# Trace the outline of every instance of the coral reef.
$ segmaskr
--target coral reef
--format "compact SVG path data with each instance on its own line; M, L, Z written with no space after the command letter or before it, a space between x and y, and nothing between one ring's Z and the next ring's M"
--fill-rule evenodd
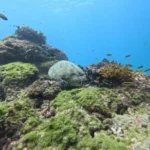
M28 40L40 45L45 44L46 44L46 38L42 32L39 32L39 33L33 29L27 26L21 26L23 27L18 26L15 32L15 34L16 34L18 39L24 40Z
M128 82L133 81L133 71L129 68L125 66L120 65L122 64L115 63L111 63L113 64L109 64L103 67L102 67L98 70L100 74L102 77L112 81L112 82L116 81L119 85L120 84L123 82Z
M86 74L88 80L89 86L104 87L112 87L114 83L112 83L112 82L109 78L109 80L106 78L101 76L99 71L100 69L101 68L102 68L109 65L117 63L118 62L113 61L110 61L106 59L103 59L102 61L96 64L94 64L87 66L84 70Z
M141 149L146 150L150 149L149 143L150 139L150 77L142 72L132 70L116 62L105 59L98 63L90 65L85 68L69 62L59 60L68 60L64 52L56 48L53 48L48 45L44 44L44 36L29 28L18 28L18 33L7 37L0 41L0 128L0 149L5 150L80 150L136 150ZM69 83L71 87L67 88L62 84L63 80ZM48 69L53 70L48 77ZM85 83L79 84L85 78L87 79ZM32 31L32 35L25 35ZM36 40L42 38L41 43ZM20 32L22 36L19 37ZM57 79L63 79L57 81Z
M134 82L134 72L127 66L123 66L123 65L118 63L114 61L110 61L106 59L103 59L102 61L96 64L90 65L85 68L85 70L87 77L89 85L99 87L115 87L119 85L123 85L121 84L124 83L124 85L128 83L130 83L130 84Z

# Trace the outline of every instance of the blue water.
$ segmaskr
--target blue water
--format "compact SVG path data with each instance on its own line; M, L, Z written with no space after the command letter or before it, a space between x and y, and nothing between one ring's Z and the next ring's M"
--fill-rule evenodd
M74 62L83 66L98 62L105 58L107 53L111 53L113 55L108 59L115 60L124 64L126 63L130 63L133 65L134 69L141 65L144 65L143 71L144 70L150 67L150 0L29 0L6 0L0 2L0 13L4 13L8 17L8 21L0 20L0 39L10 34L14 33L15 29L12 25L27 25L39 31L42 31L47 37L47 43L54 47L64 50L68 57L70 61ZM123 57L128 54L131 54L131 57L127 58ZM145 41L147 44L145 45Z

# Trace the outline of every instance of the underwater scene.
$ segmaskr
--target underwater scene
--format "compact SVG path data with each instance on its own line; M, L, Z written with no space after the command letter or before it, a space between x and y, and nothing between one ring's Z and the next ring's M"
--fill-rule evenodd
M0 1L0 150L150 150L150 0L41 0L12 0Z

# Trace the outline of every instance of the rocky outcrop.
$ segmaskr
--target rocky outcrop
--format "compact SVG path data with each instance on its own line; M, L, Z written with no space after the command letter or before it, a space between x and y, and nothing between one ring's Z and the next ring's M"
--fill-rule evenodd
M1 97L5 97L3 96L5 95L6 99L4 100L9 101L14 100L17 96L21 89L25 88L38 78L38 70L36 66L28 63L16 62L15 63L11 63L4 65L0 66L0 77L2 78L0 83L1 83L2 86L1 89L2 92L3 90L5 94L3 94L3 92L1 94Z
M46 44L46 38L42 32L39 32L39 33L33 29L26 26L22 26L24 27L18 27L14 34L11 35L6 37L0 41L0 63L1 65L4 64L18 61L36 64L39 68L39 72L42 73L47 74L47 71L44 70L45 69L45 65L42 64L47 64L47 70L49 69L51 63L56 62L62 60L68 60L68 59L65 53L61 50L57 48L54 48Z
M42 104L44 100L48 100L49 102L54 99L61 90L61 86L58 82L47 80L38 80L36 81L31 85L27 88L26 93L29 98L30 98L31 102L34 105L32 106L39 107L42 105Z
M0 64L4 64L17 61L28 62L35 64L48 61L59 60L67 60L67 57L64 52L56 48L53 48L48 45L43 45L41 46L30 41L26 40L22 40L14 38L10 37L12 38L7 38L6 40L0 41Z

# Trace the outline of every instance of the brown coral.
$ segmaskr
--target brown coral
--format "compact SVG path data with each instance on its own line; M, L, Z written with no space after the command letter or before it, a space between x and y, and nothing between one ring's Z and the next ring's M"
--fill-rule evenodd
M23 39L28 40L40 45L45 44L46 44L46 38L42 32L39 32L39 33L33 29L28 27L29 26L21 26L23 27L18 26L16 31L15 32L16 36L17 34L18 39L25 40Z
M114 79L114 81L118 81L120 83L129 81L133 81L133 71L129 68L126 66L124 66L120 64L116 63L112 63L100 68L98 71L102 77L108 79L109 81L109 79L113 81Z

